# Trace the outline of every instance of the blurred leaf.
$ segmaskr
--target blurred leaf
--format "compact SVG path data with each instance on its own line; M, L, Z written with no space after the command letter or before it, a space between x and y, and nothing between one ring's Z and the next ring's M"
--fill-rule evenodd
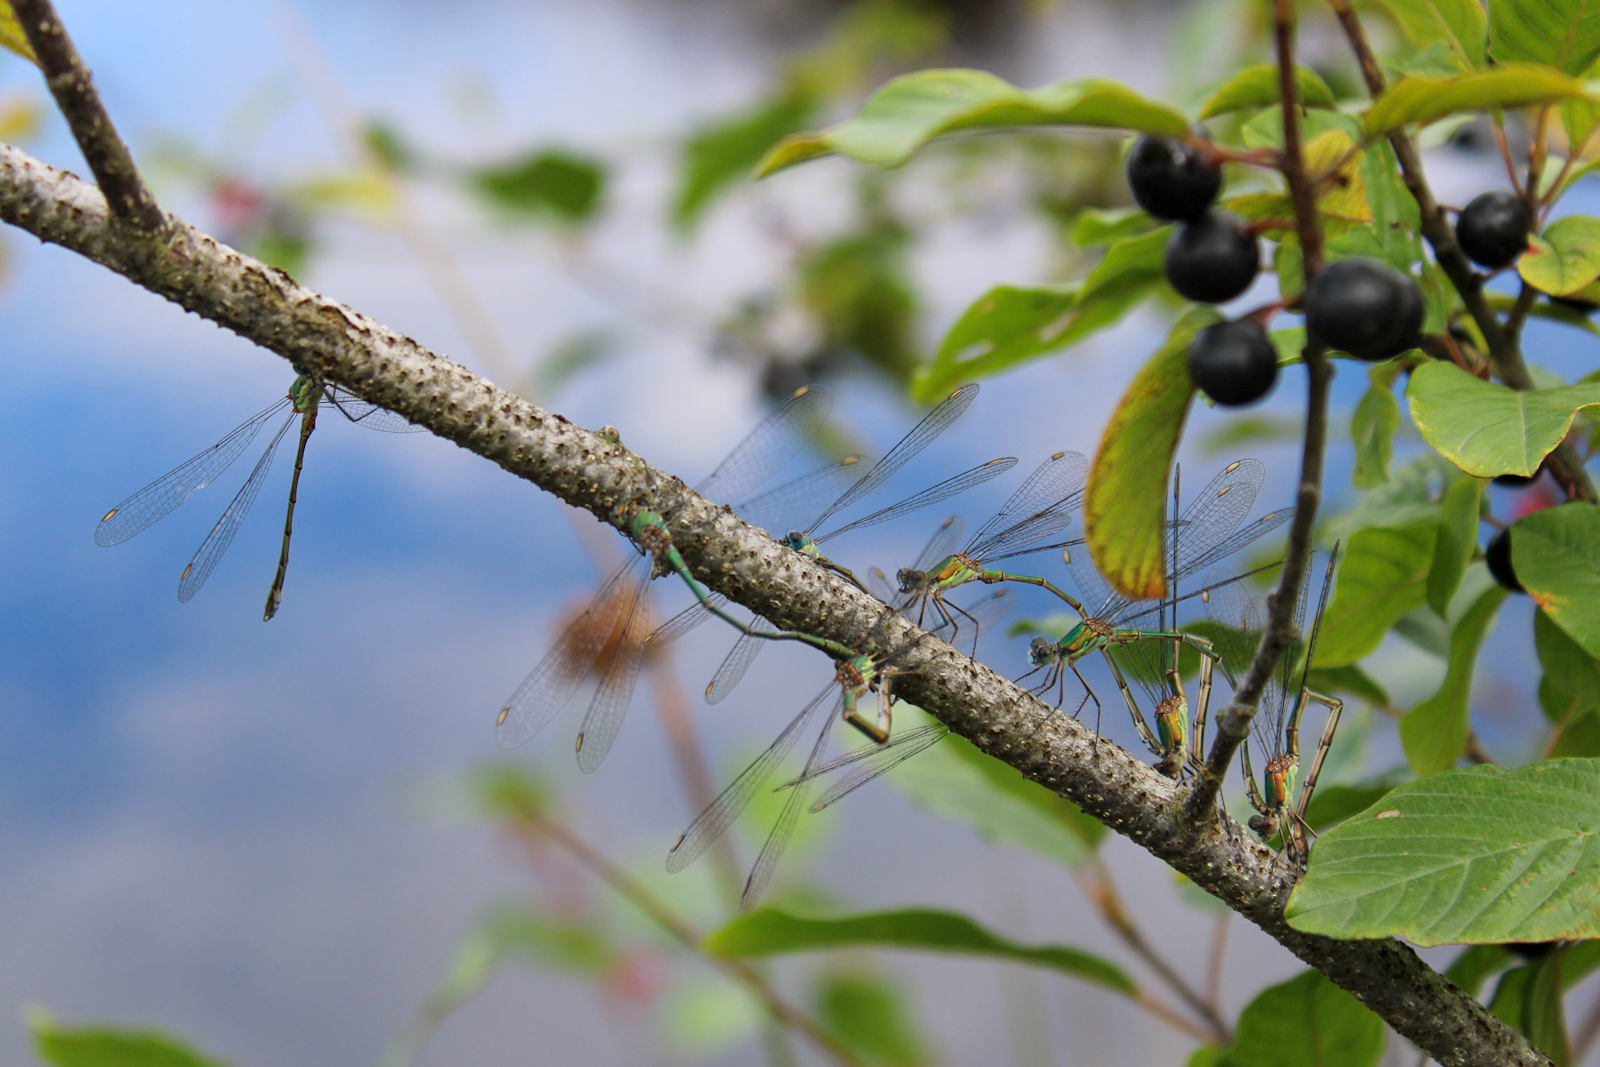
M1335 593L1327 609L1316 657L1323 669L1356 663L1376 649L1394 622L1422 604L1436 535L1436 523L1425 523L1402 528L1369 528L1358 531L1348 539L1336 579Z
M1359 489L1369 489L1388 481L1388 468L1393 448L1393 438L1399 424L1399 405L1388 382L1373 381L1351 415L1351 433L1355 450L1355 459L1351 474L1352 485Z
M821 324L827 345L856 353L900 382L909 379L918 359L915 331L916 294L908 275L905 259L906 232L892 223L880 223L826 244L808 254L798 268L801 301Z
M1400 723L1400 736L1408 761L1420 777L1456 766L1463 752L1469 731L1470 696L1473 671L1478 652L1507 593L1503 587L1495 585L1483 594L1453 627L1450 637L1448 671L1438 693L1409 710Z
M746 989L723 978L687 979L679 978L669 988L661 1006L664 1025L674 1049L685 1056L708 1058L724 1053L757 1033L764 1017L764 1010Z
M1573 1057L1563 1012L1561 971L1566 949L1559 945L1546 954L1503 973L1488 1006L1491 1012L1524 1035L1535 1048L1547 1055L1557 1067L1568 1067Z
M1179 111L1145 98L1114 82L1096 78L1054 84L1037 90L1021 90L982 70L937 69L914 72L891 80L869 98L854 119L823 133L796 134L777 145L757 166L757 176L764 176L808 160L835 153L869 164L894 167L905 162L924 144L945 134L966 130L1046 125L1073 125L1135 130L1173 137L1185 136L1189 122Z
M467 784L484 813L496 818L521 819L545 813L551 799L547 784L526 766L506 763L489 765L476 770L469 776Z
M23 31L9 2L0 2L0 45L18 55L37 65L37 59Z
M1445 972L1445 977L1462 989L1469 997L1478 998L1487 979L1502 968L1511 958L1511 952L1503 945L1473 945L1465 948L1452 962Z
M717 956L751 958L863 945L993 957L1055 969L1125 995L1136 993L1135 983L1122 970L1106 960L1063 946L1024 946L995 935L961 914L927 909L906 909L835 918L804 917L774 907L762 907L735 919L703 940L703 949Z
M1387 705L1390 699L1386 690L1355 664L1329 668L1318 663L1308 674L1307 685L1314 690L1326 694L1340 693L1357 698L1370 705L1381 707Z
M155 1030L136 1030L105 1027L60 1027L43 1011L30 1012L28 1021L33 1032L35 1053L51 1067L223 1067L222 1062L208 1057L167 1035Z
M919 374L914 393L924 403L945 394L956 384L992 375L1047 352L1068 346L1093 332L1118 322L1131 308L1162 284L1162 258L1171 227L1116 240L1079 286L1035 289L999 286L971 307L949 332L933 362Z
M311 208L334 208L367 216L385 222L392 218L397 206L394 188L389 177L373 166L364 165L354 169L303 182L288 192L287 199Z
M1073 221L1072 241L1081 248L1101 246L1148 231L1158 224L1149 215L1135 208L1100 208L1090 207L1081 211Z
M40 131L45 113L40 100L32 95L8 94L0 100L0 140L14 145L33 136Z
M1528 250L1517 259L1517 271L1529 285L1547 294L1559 296L1577 292L1600 277L1600 219L1583 216L1567 216L1550 224L1542 235L1530 235Z
M1364 493L1354 507L1330 520L1322 534L1324 539L1348 538L1357 530L1368 527L1400 527L1438 520L1439 500L1445 488L1461 474L1460 470L1446 458L1430 450L1424 450L1420 455L1391 471L1390 481Z
M1585 503L1569 503L1530 514L1511 525L1512 568L1529 595L1553 621L1591 655L1600 655L1600 509Z
M1558 726L1578 714L1600 709L1600 662L1570 637L1541 610L1536 610L1533 627L1536 652L1543 674L1539 689L1539 699L1548 720Z
M1187 368L1188 345L1201 328L1219 319L1211 308L1193 308L1178 321L1164 345L1143 366L1120 401L1104 431L1089 476L1084 505L1085 536L1096 567L1114 589L1135 597L1156 597L1165 593L1164 530L1168 474L1195 389Z
M1561 103L1560 112L1563 125L1568 138L1568 144L1574 149L1585 141L1600 120L1600 104L1590 100L1568 100Z
M533 396L550 396L575 376L602 363L618 353L618 338L606 329L590 329L566 338L538 360L533 372Z
M1303 430L1303 417L1295 415L1278 415L1246 412L1232 415L1229 419L1207 429L1199 438L1199 448L1204 457L1213 458L1223 455L1236 455L1241 445L1276 444L1298 441Z
M982 837L1005 846L1023 848L1072 868L1087 862L1106 831L1103 825L1063 798L1023 776L1012 767L984 754L958 735L949 735L938 745L900 767L889 777L892 783L916 803L948 819L972 826ZM897 728L906 728L897 714Z
M816 1012L819 1022L843 1042L869 1062L896 1067L909 1067L932 1062L931 1055L918 1036L919 1028L910 1017L903 993L886 978L875 974L835 969L824 975L818 983L815 994Z
M397 128L383 121L374 119L368 121L361 131L362 139L368 150L385 166L394 171L403 173L416 169L417 155Z
M599 161L558 149L542 148L509 163L476 169L468 174L468 185L492 207L511 214L569 224L583 223L593 218L600 208L606 177L605 167Z
M1373 221L1372 211L1367 199L1361 162L1364 153L1349 154L1357 147L1354 140L1345 130L1333 129L1320 133L1305 144L1303 150L1308 171L1315 175L1330 174L1329 187L1317 200L1317 209L1327 218L1346 222L1361 223Z
M1548 758L1573 757L1600 757L1600 715L1593 711L1578 713L1564 722L1558 729L1548 748L1547 754Z
M1384 1052L1388 1030L1380 1018L1316 971L1306 971L1290 981L1265 989L1240 1013L1234 1044L1217 1063L1220 1067L1375 1067Z
M1507 772L1491 765L1446 771L1397 788L1364 812L1322 835L1313 851L1308 872L1291 896L1286 915L1294 929L1346 939L1400 936L1420 945L1530 941L1593 937L1600 925L1600 856L1587 846L1600 828L1600 761L1589 759L1548 760Z
M1474 477L1492 477L1507 473L1530 476L1570 429L1574 417L1580 409L1600 405L1600 381L1550 389L1519 392L1499 383L1483 381L1449 363L1432 361L1414 370L1407 391L1412 417L1426 441Z
M1446 77L1404 77L1390 86L1363 115L1363 130L1368 139L1375 139L1412 124L1428 124L1459 112L1473 112L1559 102L1570 98L1584 98L1589 95L1584 83L1547 67L1526 63L1507 63L1493 69Z
M1524 60L1546 65L1573 75L1582 75L1600 54L1600 10L1587 0L1489 0L1489 51L1495 61L1501 64Z
M1460 584L1477 545L1483 482L1470 476L1459 479L1447 489L1441 501L1437 539L1427 582L1427 603L1441 619L1445 617L1451 600Z
M1211 95L1201 109L1198 117L1202 122L1216 116L1250 108L1275 106L1279 100L1277 67L1273 64L1259 64L1245 67L1232 75ZM1296 70L1297 94L1302 106L1328 108L1335 107L1335 97L1328 84L1314 71L1300 65Z
M673 223L681 230L691 229L719 193L735 182L748 181L753 167L778 140L801 129L816 112L816 102L806 94L788 90L747 110L702 126L685 141L681 154L679 180L672 211Z
M1487 20L1480 0L1385 0L1386 5L1405 34L1413 44L1422 47L1441 41L1447 45L1453 64L1463 70L1485 66L1488 34Z

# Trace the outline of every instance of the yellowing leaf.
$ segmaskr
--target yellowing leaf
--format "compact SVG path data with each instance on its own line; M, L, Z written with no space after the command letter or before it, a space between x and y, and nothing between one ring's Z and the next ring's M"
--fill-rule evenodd
M0 0L0 45L7 49L37 65L37 59L22 29L10 4L4 0Z

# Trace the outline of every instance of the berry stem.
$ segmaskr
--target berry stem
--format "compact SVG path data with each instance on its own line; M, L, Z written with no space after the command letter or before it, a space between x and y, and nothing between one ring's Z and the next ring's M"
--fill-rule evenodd
M1525 197L1525 193L1516 168L1511 156L1504 128L1503 114L1496 113L1493 117L1492 124L1498 149L1514 192L1520 197Z

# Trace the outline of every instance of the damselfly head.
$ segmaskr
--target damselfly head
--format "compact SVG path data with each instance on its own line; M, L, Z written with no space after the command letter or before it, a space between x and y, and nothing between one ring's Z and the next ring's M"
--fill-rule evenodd
M913 568L900 568L897 572L897 581L899 593L908 594L922 591L928 585L928 576L926 572Z
M1036 667L1046 666L1052 659L1052 645L1044 636L1035 636L1030 643L1028 656L1031 664Z

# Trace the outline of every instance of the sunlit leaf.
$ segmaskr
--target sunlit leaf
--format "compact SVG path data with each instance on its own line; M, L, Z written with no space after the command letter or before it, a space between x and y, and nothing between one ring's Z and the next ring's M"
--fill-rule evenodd
M1375 650L1396 621L1422 604L1425 598L1425 586L1436 538L1436 524L1430 522L1396 528L1385 527L1361 529L1348 538L1337 574L1334 594L1325 614L1317 651L1317 664L1325 668L1355 663Z
M469 177L469 186L493 207L513 214L571 224L587 221L596 214L601 204L606 174L604 166L598 161L562 150L546 148L537 150L509 163L476 169Z
M1096 567L1115 589L1133 597L1158 597L1165 592L1163 541L1168 474L1195 389L1187 367L1187 349L1197 331L1219 318L1210 308L1196 308L1182 316L1165 343L1147 362L1134 379L1107 423L1089 476L1084 505L1085 532Z
M1013 768L981 752L964 739L953 734L933 748L900 766L888 777L892 784L920 805L949 819L970 825L985 838L1007 846L1023 848L1073 868L1090 860L1097 842L1107 833L1104 826L1068 801L1023 776ZM905 728L902 715L896 714L897 729Z
M1475 660L1497 612L1508 592L1502 587L1494 585L1488 589L1456 623L1450 634L1447 675L1436 694L1412 708L1400 722L1400 738L1409 763L1420 777L1455 767L1463 752L1469 731L1470 694Z
M1140 210L1131 208L1091 208L1081 211L1073 221L1072 241L1080 247L1091 247L1107 245L1114 241L1133 236L1151 229L1158 224L1149 215Z
M1100 958L1063 946L1024 946L993 934L962 914L928 909L905 909L834 918L805 917L772 907L761 907L734 920L705 938L702 946L711 954L728 957L760 957L854 946L875 946L982 956L1016 961L1053 969L1127 995L1134 994L1135 984L1120 968Z
M1388 1031L1382 1020L1353 997L1316 971L1307 971L1287 982L1264 989L1240 1014L1234 1044L1217 1062L1219 1067L1373 1067L1383 1055Z
M1600 708L1600 661L1570 637L1540 609L1535 612L1533 629L1536 651L1543 674L1539 688L1539 700L1548 720L1557 725L1565 723L1574 716Z
M1228 78L1208 99L1197 116L1202 120L1245 109L1276 105L1279 100L1278 69L1275 64L1259 64L1245 67ZM1328 108L1335 107L1335 97L1328 85L1316 72L1304 67L1296 67L1297 97L1303 106Z
M1600 405L1600 382L1588 382L1552 389L1517 391L1499 383L1482 381L1448 362L1433 361L1415 369L1406 391L1412 417L1424 439L1469 475L1482 478L1504 474L1531 475L1567 433L1578 410Z
M815 102L806 95L788 90L749 109L702 126L690 135L681 148L680 173L672 208L673 223L681 229L691 228L718 194L737 181L747 181L756 163L778 140L801 129L816 112Z
M1531 63L1508 63L1489 70L1444 77L1406 77L1391 85L1364 114L1362 122L1367 138L1381 137L1408 125L1432 123L1458 112L1473 112L1559 102L1564 99L1589 97L1586 84L1550 68Z
M1512 567L1527 592L1553 621L1591 655L1600 656L1600 509L1586 503L1574 502L1526 515L1511 526Z
M1392 391L1392 383L1374 380L1351 415L1351 433L1355 454L1351 475L1352 485L1359 489L1368 489L1388 481L1388 470L1393 448L1393 438L1399 424L1399 404Z
M138 1030L96 1026L80 1027L59 1026L43 1011L30 1012L29 1024L33 1032L35 1052L42 1061L52 1067L225 1067L222 1063L204 1055L172 1037L158 1031L145 1029Z
M920 1027L913 1021L903 991L883 976L861 970L835 970L826 973L818 983L814 996L818 1019L829 1031L871 1063L897 1067L911 1067L930 1062L930 1053L919 1036Z
M1464 477L1452 484L1441 499L1438 534L1431 566L1427 581L1427 598L1429 605L1439 617L1445 617L1451 600L1460 584L1477 545L1483 482L1476 478Z
M1560 758L1505 772L1491 765L1447 771L1397 788L1364 812L1322 835L1312 852L1310 869L1288 903L1287 920L1297 930L1342 938L1403 937L1419 945L1537 941L1597 936L1600 926L1600 760Z
M1569 216L1555 221L1542 234L1530 237L1530 247L1517 261L1518 272L1528 284L1546 293L1558 296L1576 292L1600 277L1600 219L1583 216Z
M1588 0L1488 0L1489 20L1489 52L1496 62L1504 64L1519 60L1542 64L1573 75L1582 75L1600 54L1600 7Z
M37 65L37 59L19 23L9 2L0 2L0 46L7 49Z
M1344 130L1334 129L1321 132L1304 145L1305 164L1309 172L1316 175L1331 174L1328 190L1319 197L1316 208L1327 218L1343 222L1360 223L1372 221L1373 217L1366 195L1361 152L1350 153L1355 149L1355 141Z
M1454 65L1464 69L1478 68L1485 65L1488 33L1487 21L1481 0L1384 0L1406 36L1421 48L1439 42L1446 43Z
M1022 90L983 70L939 69L915 72L891 80L870 97L855 118L826 132L793 135L776 146L756 167L760 177L808 160L836 153L879 167L901 165L925 143L950 132L1044 125L1070 125L1128 129L1182 138L1188 131L1188 120L1178 111L1144 97L1117 83L1097 78L1058 83L1035 90Z

